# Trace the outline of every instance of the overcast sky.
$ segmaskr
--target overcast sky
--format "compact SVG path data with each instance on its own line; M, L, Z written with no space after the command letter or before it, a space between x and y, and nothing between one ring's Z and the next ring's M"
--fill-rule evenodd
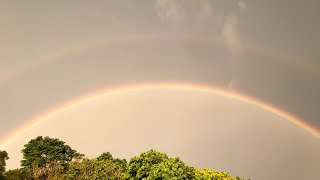
M174 82L201 84L223 88L229 91L236 91L274 105L304 120L314 127L320 128L320 60L320 40L319 1L285 0L281 1L271 0L220 0L143 0L131 1L127 0L89 1L9 1L1 1L0 10L0 117L1 121L0 138L29 120L69 100L103 88L139 83Z
M171 156L178 156L188 164L198 167L216 169L229 172L233 175L255 179L311 179L318 176L318 168L320 164L320 145L319 140L304 130L276 115L257 107L215 94L187 88L178 89L158 88L153 88L107 96L98 97L89 102L69 108L62 113L54 114L45 121L22 135L5 147L11 158L7 166L11 168L17 167L23 156L19 152L28 141L40 134L59 138L80 152L91 158L99 156L103 151L110 151L114 156L127 159L151 148L166 152Z

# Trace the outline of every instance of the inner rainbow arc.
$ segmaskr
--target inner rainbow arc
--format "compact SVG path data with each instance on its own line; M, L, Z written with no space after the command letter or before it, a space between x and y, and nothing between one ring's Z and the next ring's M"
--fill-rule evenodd
M11 142L13 142L17 137L22 135L27 131L33 128L42 122L47 120L51 117L59 113L61 113L76 106L90 102L103 97L143 90L156 89L167 89L188 90L192 90L211 93L224 97L233 99L245 103L256 106L262 109L277 115L299 127L307 131L316 138L320 140L320 131L308 124L302 119L296 117L287 112L269 104L258 99L242 94L236 92L232 92L222 89L210 86L197 84L177 83L146 83L144 84L136 84L103 89L74 99L66 102L34 118L0 139L0 148L4 149L3 148Z

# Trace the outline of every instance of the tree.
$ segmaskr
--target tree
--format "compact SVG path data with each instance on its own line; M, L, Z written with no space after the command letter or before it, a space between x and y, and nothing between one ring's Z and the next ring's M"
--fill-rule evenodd
M217 170L203 169L195 169L195 180L236 180L236 179L232 177L229 173L225 172L215 171Z
M109 152L105 152L103 153L99 156L96 158L99 160L113 160L113 157L111 153Z
M185 180L194 179L194 171L192 167L188 166L178 158L169 158L160 163L153 166L152 167L149 173L148 180L160 179L167 180Z
M198 169L187 165L177 157L175 158L168 157L167 153L159 152L153 149L142 153L138 156L131 158L128 164L125 159L114 158L110 152L105 152L96 158L92 159L84 158L82 154L73 149L62 141L54 138L38 136L37 138L31 140L25 145L22 151L23 155L23 159L21 162L21 168L12 170L5 172L6 161L9 155L4 151L0 151L0 180L17 180L21 179L28 180L89 180L95 179L116 180L192 180L245 180L239 177L233 178L229 173L206 169Z
M179 179L184 180L193 179L194 175L193 168L186 165L178 158L170 158L164 153L163 153L152 149L148 151L140 154L140 156L134 157L129 162L127 171L126 175L126 179L134 180L149 179Z
M126 159L113 158L113 157L110 152L106 152L102 153L99 157L98 155L97 160L105 160L103 161L109 160L119 165L123 168L126 169L127 165L127 163Z
M9 170L5 173L6 177L6 180L15 180L28 179L28 178L24 171L22 170L24 169L22 169L16 168L18 169Z
M47 137L38 136L38 137L28 142L28 144L24 145L24 149L22 151L23 155L23 159L21 163L22 168L30 174L40 179L45 179L46 176L53 173L53 171L58 171L66 169L68 163L73 160L81 158L83 155L79 153L66 144L62 141L58 139Z
M226 172L222 172L214 170L208 169L197 169L199 168L195 169L195 180L246 180L244 179L243 179L238 176L235 178L233 178L230 174ZM249 178L248 180L250 180Z
M9 159L8 154L6 151L1 151L0 149L0 180L5 179L5 177L4 172L6 171L5 167L6 165L6 160L7 160Z
M78 180L98 180L102 179L107 180L124 180L124 177L126 169L124 168L119 164L110 159L101 159L99 160L98 158L92 159L86 159L86 158L81 160L72 162L63 178L65 179Z

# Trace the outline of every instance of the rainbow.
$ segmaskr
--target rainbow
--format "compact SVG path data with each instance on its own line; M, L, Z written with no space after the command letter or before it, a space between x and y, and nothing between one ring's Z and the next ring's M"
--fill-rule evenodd
M151 41L171 43L174 42L188 41L194 43L199 43L211 45L213 44L221 46L227 46L224 40L220 38L204 37L191 37L186 34L176 34L169 37L163 37L148 35L132 35L117 37L108 37L100 38L96 40L89 42L79 44L75 44L74 46L63 48L56 52L43 57L30 63L23 66L15 69L7 73L0 76L0 85L4 84L32 70L40 68L51 63L61 61L65 56L74 54L88 50L104 46L111 46L127 44L135 42L142 42ZM320 77L320 71L310 64L305 63L297 58L291 56L280 54L276 52L268 50L269 49L260 48L256 45L250 44L245 44L244 47L245 51L252 52L256 54L260 54L268 57L273 60L280 61L297 68L304 72L317 77Z
M253 98L236 92L233 92L218 88L210 86L193 84L181 83L147 83L143 84L139 84L109 88L104 89L76 98L50 110L31 120L30 120L1 139L0 140L0 148L4 147L11 142L12 142L19 136L23 135L27 131L35 127L42 122L47 120L51 117L55 115L63 112L76 106L90 102L103 97L132 92L144 90L161 89L191 90L210 93L218 95L226 98L230 98L245 103L256 106L262 109L277 115L299 127L305 130L315 137L315 138L320 139L320 132L316 129L304 122L304 120L298 118L282 110L264 102L258 99Z

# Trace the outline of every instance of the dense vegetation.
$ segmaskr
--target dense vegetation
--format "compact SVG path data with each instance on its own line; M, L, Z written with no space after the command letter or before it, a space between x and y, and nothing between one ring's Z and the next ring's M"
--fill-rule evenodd
M91 159L85 157L59 139L39 136L25 145L22 151L23 155L23 160L21 160L21 168L5 171L6 161L9 157L6 151L0 151L0 180L58 180L62 179L69 180L90 180L94 179L111 180L182 180L241 180L239 177L233 178L229 173L206 169L200 169L186 165L183 161L178 158L174 158L168 157L166 153L159 152L153 149L142 153L138 156L134 157L128 162L124 159L115 158L108 152L103 153L98 157Z

